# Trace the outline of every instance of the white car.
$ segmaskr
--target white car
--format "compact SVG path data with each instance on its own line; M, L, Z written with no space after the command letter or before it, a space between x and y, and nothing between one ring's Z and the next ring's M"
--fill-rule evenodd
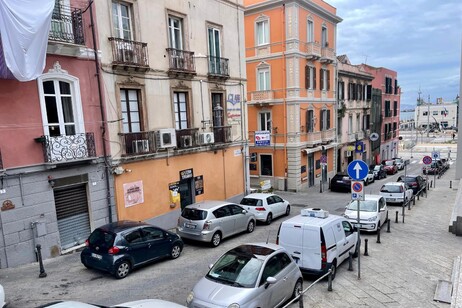
M255 215L257 220L264 222L269 225L274 218L284 215L288 216L290 213L290 206L289 202L283 199L277 195L269 193L254 193L246 196L241 200L240 204L242 207Z
M375 182L375 175L374 170L369 170L369 171L365 179L364 180L364 185L366 186L371 183Z
M186 308L185 306L177 304L172 302L156 299L147 299L143 300L139 300L120 304L113 306L102 306L94 304L90 304L82 302L74 301L62 301L54 302L40 306L42 308L99 308L103 308L107 307L108 308L112 307L117 308L117 307L132 308Z
M369 231L373 232L378 230L386 222L388 218L387 207L386 202L383 196L379 195L371 195L365 194L364 199L359 201L360 230ZM343 216L355 227L358 223L358 200L352 200L346 207L345 212Z
M5 294L4 289L2 285L0 285L0 308L3 307L5 307L7 303L6 304L5 298Z
M384 197L387 203L392 204L405 204L411 200L413 195L413 190L409 187L407 183L399 182L390 182L383 185L380 190L380 194Z

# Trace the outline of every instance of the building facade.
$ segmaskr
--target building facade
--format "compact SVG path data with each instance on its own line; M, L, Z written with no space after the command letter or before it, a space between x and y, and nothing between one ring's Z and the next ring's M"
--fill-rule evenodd
M112 162L117 212L117 219L143 220L165 228L175 228L182 207L205 199L236 200L248 190L246 171L246 108L243 95L246 91L244 47L243 10L242 0L232 1L221 1L143 0L133 1L101 0L97 7L102 76L107 104L108 129Z
M245 0L246 61L248 82L248 110L250 163L249 167L252 186L259 187L260 183L270 181L272 186L281 190L299 191L303 186L312 186L326 179L336 171L335 131L336 109L336 34L337 24L342 21L336 14L336 9L323 1L283 1Z
M105 150L104 119L101 112L103 99L99 92L92 37L91 16L87 1L54 1L46 3L42 2L38 11L50 4L51 18L44 20L45 28L51 30L43 43L47 47L45 67L42 74L27 81L19 81L7 69L0 80L0 143L1 147L0 170L0 268L12 267L37 261L36 245L41 245L41 253L45 259L82 246L93 228L109 222L115 218L112 195L112 176L108 171L108 163ZM29 20L18 18L32 33L44 31L33 27L38 24L28 24ZM15 60L22 61L22 54L16 53ZM30 64L38 66L39 59L34 59ZM2 58L1 68L7 68Z
M338 72L338 84L337 88L338 100L338 111L337 130L338 136L337 171L346 171L349 163L356 159L360 159L369 164L374 162L371 149L370 135L374 133L372 139L379 134L371 130L372 117L371 113L372 95L372 84L373 76L365 71L361 65L352 65L346 55L338 56L337 68Z
M375 67L365 64L361 64L364 70L374 76L372 83L372 87L381 91L382 101L382 117L380 141L380 153L376 155L375 160L378 162L396 157L398 157L399 153L398 145L399 143L399 128L400 106L400 92L401 90L399 86L397 72L383 67Z
M435 105L429 102L425 103L421 102L421 103L417 105L414 111L415 127L418 130L423 132L427 130L427 128L440 130L449 127L458 127L457 117L458 119L458 107L457 103L453 102L443 102L442 100L438 100Z

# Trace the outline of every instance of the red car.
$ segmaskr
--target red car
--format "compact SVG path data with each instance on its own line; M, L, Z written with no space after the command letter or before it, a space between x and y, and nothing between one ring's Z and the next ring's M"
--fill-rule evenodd
M381 163L384 165L384 168L387 173L388 174L392 174L392 175L397 173L398 172L398 168L395 161L393 160L386 160Z

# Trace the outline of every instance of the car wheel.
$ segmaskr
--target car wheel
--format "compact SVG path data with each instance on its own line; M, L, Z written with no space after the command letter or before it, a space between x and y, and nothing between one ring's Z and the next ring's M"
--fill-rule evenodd
M118 264L116 268L115 274L114 274L117 279L122 279L126 277L130 272L131 270L131 266L129 262L125 260Z
M212 236L211 245L214 247L216 247L220 245L221 241L221 234L218 232L217 232Z
M175 259L179 257L181 253L181 249L180 245L176 244L174 244L171 250L170 257L173 259Z
M286 208L285 215L288 216L290 215L290 211L291 211L290 205L289 204Z
M295 284L292 296L292 298L294 298L299 297L303 290L303 283L301 279L300 279L298 280L297 280L296 284ZM297 300L298 302L298 299Z
M331 279L333 280L335 279L337 267L336 266L336 261L335 259L331 265L330 270L331 268Z
M270 225L272 221L272 213L270 213L267 215L266 224L269 225Z
M250 233L252 233L254 231L255 227L255 223L252 219L248 224L247 228L247 232Z

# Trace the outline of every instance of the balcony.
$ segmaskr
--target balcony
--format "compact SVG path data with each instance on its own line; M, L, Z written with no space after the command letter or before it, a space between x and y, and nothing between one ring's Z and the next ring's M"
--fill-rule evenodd
M125 155L127 156L142 155L156 152L155 141L156 136L154 131L144 131L146 132L127 133L123 133L119 134L122 138L122 145L125 150Z
M184 149L193 147L197 147L198 145L196 137L197 134L199 129L197 128L192 128L190 129L186 129L176 130L177 146L178 149Z
M274 91L272 90L264 90L262 91L257 91L251 92L251 103L249 104L269 104L274 98Z
M214 138L214 142L217 143L230 143L232 140L231 130L231 126L215 126L214 128L213 126Z
M212 79L222 79L224 80L229 78L229 59L217 57L209 56L208 59L208 77Z
M332 142L335 138L335 129L333 128L327 130L321 131L321 135L322 143L327 143Z
M65 136L42 136L35 139L37 142L41 142L42 144L45 162L50 163L67 163L96 157L96 153L94 135L93 133L84 133Z
M322 143L322 141L321 132L319 131L315 132L308 132L307 135L307 144L309 147L313 147L321 143Z
M169 75L173 75L176 76L180 75L192 77L192 76L196 75L194 56L193 58L194 52L187 51L176 49L171 48L167 48L168 55L169 61Z
M312 60L316 60L320 58L321 56L321 48L320 43L316 42L308 42L310 43L306 43L306 51L305 49L307 59Z
M148 52L147 47L147 43L132 41L113 37L109 37L109 40L111 43L113 59L112 63L113 69L118 69L123 70L145 72L149 70Z
M56 3L52 14L51 25L49 35L49 39L50 41L67 43L81 45L85 45L83 26L82 12L81 9L73 8L72 7Z
M335 54L334 49L326 47L323 47L321 51L321 57L320 62L325 63L333 63L335 59Z

